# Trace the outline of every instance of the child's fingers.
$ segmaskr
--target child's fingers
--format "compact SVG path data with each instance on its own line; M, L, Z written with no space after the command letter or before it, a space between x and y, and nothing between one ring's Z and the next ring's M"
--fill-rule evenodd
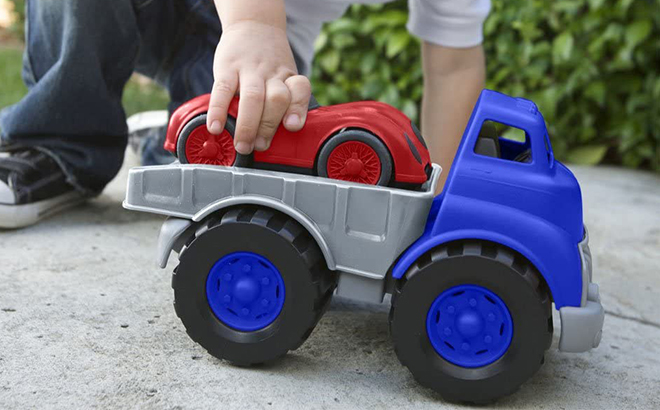
M241 77L240 90L240 97L238 111L238 115L234 140L236 151L245 155L250 154L254 148L254 144L264 108L265 88L263 79L255 76L246 75Z
M269 148L272 139L291 101L291 95L287 86L280 79L272 79L266 82L265 103L255 143L255 149L259 151L263 151Z
M288 88L291 94L291 102L288 109L285 114L283 123L285 128L290 131L299 131L303 126L305 122L311 93L311 85L307 77L300 75L296 75L290 77L285 80L285 84Z
M229 105L236 92L238 81L236 74L225 74L221 77L217 77L214 82L209 103L209 107L207 115L207 127L210 133L215 134L220 134L224 128L226 120Z

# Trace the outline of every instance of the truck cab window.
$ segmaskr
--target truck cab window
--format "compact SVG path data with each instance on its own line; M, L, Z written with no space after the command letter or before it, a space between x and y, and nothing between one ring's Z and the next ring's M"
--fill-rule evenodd
M527 135L524 130L493 121L485 121L482 125L475 145L474 152L479 155L523 163L532 163L531 144L530 139Z

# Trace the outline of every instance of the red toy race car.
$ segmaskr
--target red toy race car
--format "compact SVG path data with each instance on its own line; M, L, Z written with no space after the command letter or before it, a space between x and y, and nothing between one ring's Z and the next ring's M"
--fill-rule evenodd
M420 131L403 113L384 103L370 101L349 103L331 106L320 106L312 99L305 125L299 132L290 132L280 125L268 150L261 152L255 151L247 161L235 152L233 138L238 106L238 97L234 98L229 108L228 119L224 130L219 136L208 133L206 122L210 93L188 101L176 110L171 117L164 148L177 156L181 163L241 166L315 175L342 180L374 185L414 188L426 182L432 170L429 153Z

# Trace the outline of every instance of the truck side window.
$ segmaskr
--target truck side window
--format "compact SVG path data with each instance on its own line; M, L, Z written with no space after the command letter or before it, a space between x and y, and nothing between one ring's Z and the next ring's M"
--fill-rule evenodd
M490 157L503 159L516 162L527 163L532 163L531 144L530 139L524 130L493 121L488 120L483 123L474 148L476 154Z

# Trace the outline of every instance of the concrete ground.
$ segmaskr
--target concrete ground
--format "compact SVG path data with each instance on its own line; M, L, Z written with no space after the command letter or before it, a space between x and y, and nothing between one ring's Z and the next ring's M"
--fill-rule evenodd
M166 271L155 267L154 253L161 217L126 211L121 208L127 166L135 164L131 157L128 164L103 195L74 212L59 215L29 229L0 232L0 409L29 408L210 408L245 409L298 408L331 409L364 408L433 409L466 407L449 404L432 392L418 386L406 369L399 364L387 336L387 305L361 306L337 299L304 346L274 365L250 369L233 367L215 359L188 338L172 307L170 280L171 262ZM595 274L607 312L602 343L598 349L581 355L561 354L556 349L558 332L541 370L514 395L497 401L492 408L604 409L660 408L660 324L658 305L660 282L660 179L657 175L613 168L574 168L583 188L586 221L590 229L595 263Z

